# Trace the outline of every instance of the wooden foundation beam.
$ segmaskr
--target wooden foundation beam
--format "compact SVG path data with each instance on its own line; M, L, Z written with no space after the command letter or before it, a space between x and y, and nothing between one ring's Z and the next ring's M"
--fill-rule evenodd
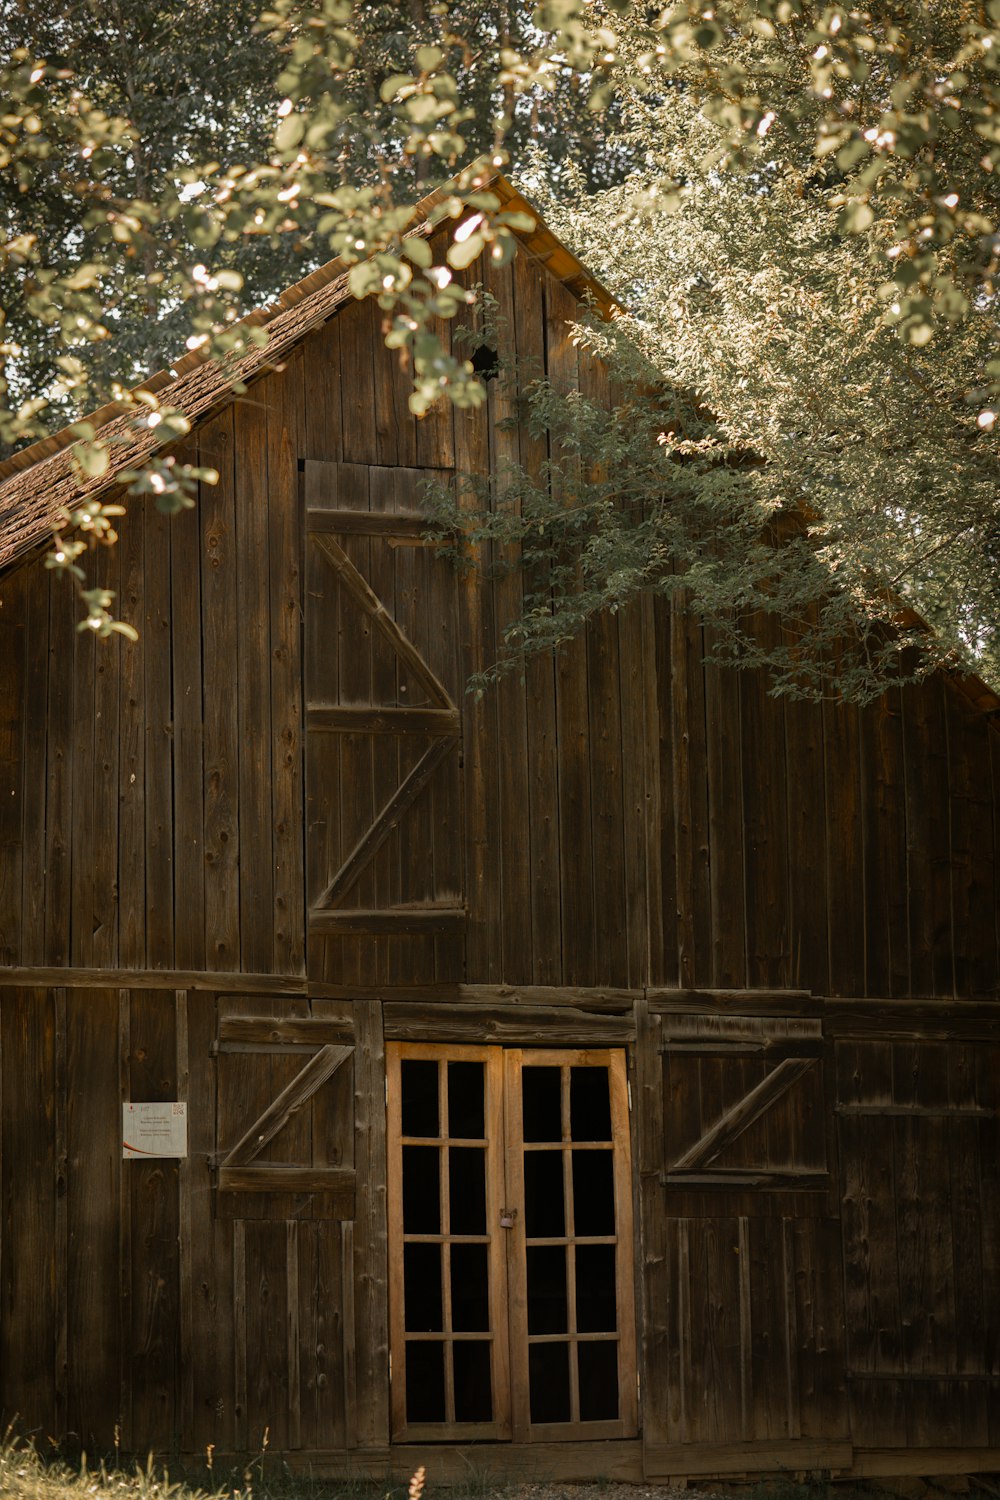
M851 1469L854 1451L849 1440L833 1441L801 1439L767 1441L754 1441L732 1444L695 1443L688 1444L650 1445L644 1450L644 1476L646 1480L671 1478L678 1475L693 1476L825 1471Z

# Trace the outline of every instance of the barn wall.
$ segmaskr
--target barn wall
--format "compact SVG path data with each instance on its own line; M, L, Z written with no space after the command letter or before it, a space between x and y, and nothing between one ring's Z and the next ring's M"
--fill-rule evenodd
M370 1330L380 1320L371 1298L379 1261L354 1195L370 1195L371 1162L378 1159L378 1128L373 1149L368 1101L381 1098L381 1018L361 1005L356 1017L335 1003L313 1008L352 1046L356 1031L365 1051L348 1061L257 1160L338 1169L343 1182L333 1194L222 1191L213 1164L300 1071L303 1055L226 1048L226 1017L305 1016L306 1000L178 990L4 989L0 1006L1 1083L0 1158L4 1225L0 1278L0 1407L7 1422L104 1452L118 1439L128 1451L256 1451L267 1428L275 1450L338 1449L372 1442L368 1429L385 1407L386 1363L372 1352ZM122 1160L122 1101L178 1099L189 1105L189 1154L184 1160Z
M656 603L660 741L661 852L664 886L674 898L676 925L666 921L661 982L689 987L782 986L848 996L991 995L997 986L996 783L997 740L987 719L943 673L917 687L890 690L874 705L812 704L770 698L762 671L731 673L703 664L706 643L701 628L664 601Z
M5 963L41 966L301 973L304 967L299 565L295 519L299 409L293 402L300 360L285 375L261 381L249 399L199 428L198 446L179 456L218 468L219 486L204 486L197 509L168 520L151 505L133 506L120 526L120 542L96 555L96 580L116 592L118 611L140 629L139 643L99 642L76 629L81 611L67 583L32 560L7 576L0 587L5 631L3 705L4 824L0 841L0 957Z
M3 988L0 992L0 1415L102 1452L116 1439L129 1451L257 1451L266 1428L270 1450L343 1464L348 1450L384 1471L388 1440L383 1039L432 1039L453 1034L430 1008L412 1001L345 1001L226 989ZM845 1469L889 1461L893 1472L1000 1468L1000 1096L1000 1013L860 1002L843 1005L744 996L744 1010L653 990L626 1012L509 1008L496 1041L624 1047L631 1081L638 1192L636 1266L639 1305L642 1444L634 1447L632 1477L764 1468ZM355 1049L238 1177L217 1166L326 1043ZM122 1160L122 1101L176 1099L188 1103L189 1155L181 1160ZM791 1080L763 1112L692 1161L721 1118L733 1122L752 1090L792 1062ZM285 1191L277 1174L291 1166L311 1176Z
M999 1453L998 1013L961 998L997 994L996 734L947 678L887 695L871 709L775 702L761 677L704 667L702 631L667 600L639 601L477 700L463 692L521 603L516 574L485 588L421 546L405 522L424 476L546 460L495 381L483 410L413 420L372 304L350 305L235 405L198 429L190 456L219 469L222 482L172 522L136 505L98 567L143 633L137 646L83 636L66 584L31 561L0 581L0 964L41 971L0 983L0 1409L38 1429L131 1448L255 1448L262 1432L287 1453L366 1451L380 1465L388 1443L382 1038L626 1047L634 1094L644 1457L621 1455L622 1473L674 1474L767 1467L763 1443L786 1468L845 1468L863 1448L933 1446ZM216 1161L303 1067L303 1053L268 1049L250 1023L325 1020L359 1048L257 1164L294 1163L322 1185L291 1192L224 1186ZM430 742L381 711L427 708L426 686L359 603L359 581L381 599L454 705L462 733L334 910L323 895ZM565 331L575 302L525 254L511 268L473 267L507 314L518 354L564 385L602 393ZM128 1099L188 1099L191 1155L181 1163L121 1161L120 1106ZM696 1170L683 1161L782 1062L809 1060L771 1109ZM906 1006L911 996L948 998L948 1007ZM320 535L351 565L331 570Z
M536 660L477 702L463 692L467 676L494 658L502 625L520 609L521 581L513 574L484 589L418 547L352 536L345 551L437 667L462 715L461 778L449 791L440 771L347 903L465 901L464 932L312 934L308 973L324 983L451 982L575 985L788 986L854 996L986 995L997 986L996 745L986 719L943 675L864 709L771 700L761 673L730 674L703 665L703 631L668 600L644 601L595 624L557 658ZM376 306L351 304L245 398L198 430L190 456L220 469L221 484L204 488L197 510L166 521L152 506L132 507L118 546L99 555L99 575L143 631L139 644L99 643L76 632L77 608L65 583L31 562L6 577L0 594L4 680L0 703L0 955L9 964L304 974L306 905L316 900L319 865L352 848L423 745L344 735L338 755L304 763L303 655L309 690L322 703L407 702L405 681L355 608L314 570L302 528L300 466L349 465L353 488L321 483L310 505L389 510L416 506L420 476L495 469L514 459L538 473L547 445L514 426L510 395L494 380L480 412L409 416L405 380L380 341ZM603 398L602 378L569 341L574 298L523 253L507 268L473 267L496 297L518 357L562 386Z

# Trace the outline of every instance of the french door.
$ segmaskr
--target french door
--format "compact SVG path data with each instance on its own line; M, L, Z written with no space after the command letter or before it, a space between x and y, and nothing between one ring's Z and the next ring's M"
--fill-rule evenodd
M637 1428L630 1143L624 1054L619 1050L535 1050L405 1043L387 1046L389 1268L392 1429L395 1441L631 1437Z

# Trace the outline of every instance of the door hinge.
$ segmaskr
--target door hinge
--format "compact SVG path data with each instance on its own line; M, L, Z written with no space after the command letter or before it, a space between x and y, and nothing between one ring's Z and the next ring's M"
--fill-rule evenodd
M632 1097L631 1082L627 1078L626 1082L628 1107L629 1112L632 1113Z

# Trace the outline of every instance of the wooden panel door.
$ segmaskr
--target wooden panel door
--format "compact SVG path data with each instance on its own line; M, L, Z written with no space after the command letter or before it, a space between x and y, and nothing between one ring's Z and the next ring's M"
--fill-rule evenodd
M366 939L460 939L466 922L461 886L459 820L460 700L462 685L458 656L457 585L454 568L421 541L427 522L420 510L420 488L431 472L310 462L306 466L306 631L308 859L309 931L314 939L351 940L359 969L372 979L372 957L381 951L357 946ZM433 979L432 973L407 973L407 978Z
M844 1307L828 1051L819 1017L683 1013L670 1008L645 1033L640 1059L647 1127L643 1140L644 1266L644 1461L647 1477L676 1473L677 1453L689 1445L787 1444L780 1462L793 1468L802 1443L845 1444L849 1435L844 1369Z
M399 1440L515 1438L521 1441L632 1436L637 1427L630 1151L624 1057L620 1051L557 1051L394 1043L387 1048L389 1170L390 1322L393 1438Z

